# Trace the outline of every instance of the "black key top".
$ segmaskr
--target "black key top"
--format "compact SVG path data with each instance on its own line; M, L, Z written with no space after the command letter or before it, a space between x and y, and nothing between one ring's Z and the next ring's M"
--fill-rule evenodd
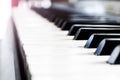
M96 22L96 20L88 19L75 19L77 20L73 19L72 21L72 19L68 21L64 21L61 27L61 30L68 30L75 24L91 24Z
M75 35L78 30L84 26L85 25L73 25L70 29L68 33L69 36L74 35Z
M79 19L75 20L73 19L72 21L72 19L68 21L65 21L61 28L63 30L68 30L75 24L85 24L98 25L120 25L120 23L114 22L102 21L98 19Z
M54 22L54 21L56 17L55 15L51 15L49 18L49 21Z
M110 57L108 61L106 61L110 64L120 64L120 45L119 45L117 46L116 46L112 52Z
M97 48L96 52L94 53L97 55L111 55L112 52L115 47L120 44L120 38L107 38L102 40Z
M120 26L114 25L73 25L69 31L68 35L71 35L69 36L74 35L75 35L78 30L78 29L83 28L120 28Z
M74 40L86 40L94 33L120 33L120 28L80 28L75 35Z
M98 34L94 33L96 34L92 34L89 39L88 39L86 44L85 47L86 48L97 48L100 42L105 38L120 38L120 34Z
M55 22L57 18L57 16L53 16L55 17L51 18L51 22Z
M93 15L92 17L90 16L85 15L81 14L70 14L72 15L67 15L66 19L64 16L58 23L57 26L61 28L65 21L70 20L79 19L77 20L84 19L94 19Z
M54 23L56 26L58 24L61 19L59 16L58 19L57 17Z
M57 23L57 27L59 27L60 28L64 22L66 20L62 19L58 21L60 22Z
M58 21L59 17L56 17L54 21L54 24Z

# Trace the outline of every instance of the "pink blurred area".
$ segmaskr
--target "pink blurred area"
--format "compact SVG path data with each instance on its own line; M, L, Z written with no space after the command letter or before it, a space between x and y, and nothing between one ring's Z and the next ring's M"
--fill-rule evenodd
M12 0L12 7L14 7L18 6L19 0Z

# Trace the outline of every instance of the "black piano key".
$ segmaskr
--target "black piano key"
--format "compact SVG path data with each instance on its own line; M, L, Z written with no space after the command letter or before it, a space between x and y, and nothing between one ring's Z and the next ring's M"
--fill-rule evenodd
M63 15L59 16L59 17L55 23L55 24L57 27L61 27L64 22L69 16L70 15Z
M72 20L72 21L77 21L80 20L82 22L83 20L86 20L86 17L87 17L87 20L92 17L87 17L87 16L84 16L79 14L79 15L72 14L72 15L67 15L67 16L64 16L64 17L62 16L62 18L61 18L62 20L59 20L58 24L57 25L58 27L62 28L63 25L65 25L66 21L71 21ZM74 15L74 16L73 16Z
M61 28L61 27L65 20L63 19L59 20L59 22L57 23L57 27Z
M120 33L120 28L80 28L75 35L74 40L86 40L94 33Z
M97 48L100 42L105 38L120 38L120 34L98 34L94 33L96 34L92 34L89 39L88 39L86 43L85 48Z
M111 55L111 53L115 47L116 46L120 44L120 38L105 38L107 39L103 39L98 46L96 51L95 52L96 55Z
M59 17L56 17L54 23L54 24L58 21Z
M54 23L57 19L59 17L56 16L54 17L50 20Z
M77 25L73 25L69 31L68 35L70 36L75 35L78 30L78 29L83 28L120 28L120 26L112 25L79 25L75 24Z
M120 23L114 22L100 21L96 19L83 19L85 20L79 19L81 20L77 20L65 21L61 28L61 30L70 30L71 27L75 24L84 24L97 25L120 25Z
M65 21L65 19L61 17L62 18L57 19L57 22L56 20L55 24L57 27L61 27ZM67 17L67 16L66 15L66 17Z
M58 24L61 19L59 16L54 23L56 26Z
M64 21L61 27L61 30L70 30L71 27L75 24L91 24L96 21L94 20L90 19L92 20L88 19L77 19L79 20L74 20Z
M106 61L110 64L120 64L120 45L119 45L117 46L116 46L112 52L110 57L108 61Z
M54 21L56 17L55 15L51 15L49 18L49 21L54 22Z
M73 25L70 29L68 33L69 36L75 35L77 31L81 28L82 28L82 25Z

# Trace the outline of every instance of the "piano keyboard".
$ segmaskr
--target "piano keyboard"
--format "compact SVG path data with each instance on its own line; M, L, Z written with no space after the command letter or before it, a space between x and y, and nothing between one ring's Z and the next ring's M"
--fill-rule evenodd
M74 36L68 36L68 31L61 31L61 29L57 27L56 26L54 23L49 21L45 18L39 14L38 14L32 10L28 9L16 8L18 9L14 9L13 13L13 17L20 37L21 43L23 43L23 48L24 48L27 60L30 70L32 76L32 80L105 80L103 79L110 80L119 80L120 69L120 65L113 65L107 64L110 63L114 64L114 62L116 58L117 55L119 55L119 46L114 50L111 56L112 57L113 56L115 58L110 58L110 55L102 56L98 56L94 55L96 48L84 48L85 45L87 41L86 39L84 40L73 40ZM45 14L41 14L44 15L45 17ZM117 60L115 61L120 61L118 60ZM114 55L115 53L115 57ZM109 62L108 60L109 58Z

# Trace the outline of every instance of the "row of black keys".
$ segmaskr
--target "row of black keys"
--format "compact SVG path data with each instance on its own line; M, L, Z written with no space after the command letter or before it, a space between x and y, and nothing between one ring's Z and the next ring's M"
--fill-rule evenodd
M109 20L108 18L104 18L102 21L100 17L96 17L82 14L83 13L73 13L72 11L68 11L62 10L64 11L57 9L59 10L53 9L42 9L33 8L36 12L40 14L44 17L48 19L50 22L54 22L56 26L62 29L60 30L69 30L68 36L74 36L74 40L87 40L87 42L85 46L85 48L97 48L96 52L93 54L98 55L111 55L108 61L108 63L113 64L120 64L120 45L119 47L120 41L120 23L111 19Z

